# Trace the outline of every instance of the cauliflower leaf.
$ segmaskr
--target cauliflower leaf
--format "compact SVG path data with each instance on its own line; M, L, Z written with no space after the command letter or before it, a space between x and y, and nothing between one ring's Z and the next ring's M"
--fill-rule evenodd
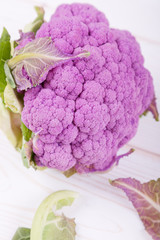
M60 239L58 240L63 240L67 239L74 240L75 236L75 226L74 219L67 219L64 215L60 216L54 213L52 210L53 206L56 210L58 210L65 206L70 206L78 195L76 192L68 191L59 191L57 192L52 194L43 201L37 210L33 220L31 232L31 240L39 239L40 240L46 240L48 239L53 240Z
M7 84L6 79L6 75L4 69L4 67L5 61L11 57L11 51L10 40L10 36L6 29L7 28L3 28L3 30L0 40L0 93L4 93L3 92Z
M12 74L6 62L5 62L4 66L5 76L6 74L6 79L7 83L9 83L12 88L15 88L16 87L15 82L13 78Z
M10 111L10 110L5 107L1 99L0 100L0 128L5 134L9 140L13 145L13 146L17 148L21 148L22 144L22 134L20 128L20 122L21 122L20 118L20 114L18 113L14 113Z
M31 86L36 86L44 81L49 71L59 63L63 63L72 59L81 58L89 56L89 53L86 51L80 53L76 55L66 55L62 53L55 47L54 43L50 37L43 37L45 38L41 38L35 39L27 44L22 48L17 50L15 50L13 57L8 61L8 65L13 71L13 75L17 84L17 89L20 90L28 90L26 89L33 87Z
M124 178L119 179L115 179L117 180L110 181L111 185L119 188L123 190L126 194L133 205L136 209L144 225L147 232L152 236L154 240L159 240L160 238L160 177L157 181L153 180L152 180L146 183L141 184L138 180L130 178Z
M33 156L32 144L32 140L31 140L27 142L26 143L24 139L23 138L23 143L21 151L21 153L23 164L26 168L29 168L30 167Z
M23 136L26 142L27 140L27 143L30 139L32 135L32 131L26 127L24 123L22 121L21 123L21 128Z
M61 191L55 192L50 195L41 203L36 212L32 223L32 227L31 230L27 228L19 228L16 232L12 240L36 240L34 239L43 240L74 240L76 235L75 228L75 223L74 219L71 219L66 217L62 214L63 215L58 215L55 211L59 210L65 206L70 206L78 196L78 193L72 191L66 190ZM53 212L53 207L56 210L54 211Z
M18 228L15 234L12 239L13 240L30 240L30 229L28 228Z
M156 121L159 121L159 115L156 103L156 98L154 97L151 102L151 103L148 108L143 114L144 116L150 111L151 112L153 116Z
M36 33L37 31L41 26L44 22L44 16L45 12L43 8L43 7L36 6L34 7L37 14L37 16L35 20L31 23L27 24L24 28L24 32L26 33L27 32L32 32Z
M13 88L11 88L10 84L7 84L6 88L5 86L4 95L4 102L6 107L10 108L11 111L15 113L21 113L23 106L23 105L20 99L18 99L18 98L15 91L14 92Z

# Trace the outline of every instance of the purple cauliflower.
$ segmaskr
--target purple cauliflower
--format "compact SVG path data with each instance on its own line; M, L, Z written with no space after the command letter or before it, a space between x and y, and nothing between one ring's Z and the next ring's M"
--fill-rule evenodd
M79 173L95 171L103 171L108 169L118 160L117 153L118 149L128 142L135 134L137 130L139 118L148 108L154 97L154 92L152 78L148 70L143 66L144 62L139 45L134 38L129 32L110 28L105 15L92 6L87 4L65 4L59 6L49 22L45 22L37 32L36 38L49 37L54 41L56 47L62 52L66 54L76 54L81 51L85 50L90 52L90 56L87 58L72 60L50 70L44 82L40 85L26 91L24 99L24 108L22 114L22 120L27 127L38 136L33 148L37 165L58 169L64 171L74 168Z

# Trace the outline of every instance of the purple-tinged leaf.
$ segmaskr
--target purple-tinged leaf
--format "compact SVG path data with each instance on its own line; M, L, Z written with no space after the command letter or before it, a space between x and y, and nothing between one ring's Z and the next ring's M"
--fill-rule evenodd
M110 166L107 166L106 170L104 169L105 172L110 172L113 168L119 164L119 160L124 157L127 157L135 151L132 147L127 153L122 154L118 156L113 157L113 159L109 165Z
M130 200L137 211L144 225L147 232L152 236L154 240L160 240L160 177L157 181L153 180L152 180L146 183L141 184L138 180L130 178L120 178L122 179L118 179L111 181L110 180L111 185L117 187L121 189L125 192L129 199Z
M159 121L159 116L157 107L156 102L156 101L155 97L154 97L150 105L147 110L151 112L152 113L155 120L158 121Z
M136 150L132 148L127 152L127 153L119 155L120 156L116 156L114 160L116 165L120 164L119 163L119 160L124 157L127 157L128 156Z
M12 72L16 82L18 90L25 90L34 86L38 85L44 81L49 71L60 63L63 63L70 60L74 60L74 59L87 57L89 56L89 52L82 52L76 55L66 55L62 53L56 48L54 43L51 38L47 37L43 37L45 38L39 38L32 41L27 44L23 48L16 50L15 51L12 60L11 58L8 62L9 67L14 71Z
M151 112L153 116L156 121L159 121L159 115L156 103L156 100L155 95L154 97L151 102L151 103L147 109L146 110L141 116L144 116L142 115L146 116L149 111Z
M109 165L108 165L104 168L103 169L103 170L100 169L99 172L106 172L104 173L110 172L113 168L119 164L119 160L124 157L128 157L129 155L135 151L132 147L127 153L119 155L120 156L114 156L112 159L112 160ZM94 165L93 164L88 167L89 166L85 166L85 167L79 164L78 165L77 163L76 168L78 167L78 173L81 173L85 171L86 173L95 172L95 171L98 172L98 170L94 168ZM70 176L74 174L74 167L73 169L69 169L69 170L63 173L66 177L70 177ZM73 171L73 174L72 173Z
M36 33L41 26L44 22L44 16L45 12L43 8L43 7L36 6L34 7L37 14L37 16L35 20L31 23L27 24L24 28L24 32L30 32L30 31L34 33Z
M36 134L35 136L32 132L32 135L34 135L29 141L25 141L23 138L23 143L21 151L21 153L23 164L26 168L30 168L31 165L35 170L39 169L37 170L44 170L47 168L43 166L38 166L35 161L34 158L33 148L34 142L34 138L38 136Z
M35 38L35 34L32 32L31 31L29 32L24 33L22 30L19 30L20 37L17 41L16 39L16 43L18 43L18 44L22 42L24 40L28 39L33 40Z

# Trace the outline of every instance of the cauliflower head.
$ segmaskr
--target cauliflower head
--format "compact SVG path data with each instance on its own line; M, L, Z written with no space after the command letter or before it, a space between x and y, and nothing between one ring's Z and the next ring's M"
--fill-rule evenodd
M45 22L37 32L36 38L49 36L54 42L56 47L62 52L68 54L76 54L83 50L90 51L89 58L72 60L50 70L44 82L40 85L26 91L24 99L24 108L22 114L22 120L31 131L38 134L37 140L33 146L33 150L37 165L53 168L63 171L69 170L73 167L78 173L97 171L103 171L109 169L115 162L118 149L128 142L136 133L138 125L139 117L149 106L154 96L154 92L152 78L149 72L144 66L144 60L139 45L131 34L127 31L118 30L109 27L109 23L104 14L92 6L87 4L65 4L58 7L49 22Z

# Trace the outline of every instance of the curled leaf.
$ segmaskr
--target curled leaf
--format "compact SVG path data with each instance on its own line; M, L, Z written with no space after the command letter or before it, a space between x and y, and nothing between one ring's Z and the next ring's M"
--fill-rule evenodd
M152 180L146 183L141 184L138 180L130 178L123 178L121 179L117 179L113 181L110 181L111 185L117 187L121 189L125 192L129 199L130 200L137 211L144 225L147 232L152 236L154 240L160 240L160 179L156 180Z
M83 52L76 55L66 55L62 53L55 47L54 43L51 38L47 37L43 37L45 38L39 38L32 41L27 44L23 48L16 50L13 56L13 58L8 61L8 65L13 71L13 75L18 86L18 90L25 90L34 86L38 85L44 81L49 71L50 70L58 64L61 63L78 58L88 57L90 53L86 52Z
M17 41L13 40L11 42L10 40L11 48L11 56L13 56L14 52L14 50L17 46L18 45Z
M151 102L151 103L147 109L140 117L145 116L146 116L149 111L151 112L153 116L156 121L159 121L159 115L156 103L156 100L155 95L154 97Z
M23 41L26 40L30 39L28 40L33 40L35 37L34 33L30 31L25 33L21 30L19 30L20 38L17 40L16 41L17 44L19 44Z
M23 108L22 103L18 97L16 96L16 92L12 89L14 88L11 88L10 84L7 84L6 88L5 86L4 95L4 102L6 107L10 108L11 111L15 113L21 113L22 109Z
M135 151L132 147L127 153L122 154L118 156L115 156L111 162L109 166L107 166L107 170L106 168L105 172L110 172L113 168L119 164L119 160L124 157L127 157Z
M47 167L39 166L37 165L34 159L34 155L33 148L34 143L33 140L36 135L29 130L24 124L24 127L22 122L21 127L23 135L23 143L21 151L21 153L23 164L26 168L29 168L31 165L35 170L39 169L37 170L45 170L46 168ZM27 138L27 142L26 140Z
M118 165L120 159L124 157L126 157L133 153L135 151L132 147L127 153L123 154L120 155L115 157L115 164Z
M15 88L16 86L12 75L8 66L6 62L4 64L4 69L6 77L7 84L8 82L12 88Z
M0 128L5 134L9 140L13 145L13 146L17 148L21 148L22 144L22 134L20 129L21 119L20 114L11 112L9 109L5 108L4 104L2 102L0 98Z
M155 97L154 97L149 107L148 106L148 111L150 111L153 115L154 119L157 121L159 121L159 116L157 107L156 102L156 101Z
M69 219L67 218L63 215L58 215L54 212L53 211L53 206L55 210L59 210L60 209L64 206L70 206L78 195L76 192L68 191L59 191L52 194L45 199L41 204L37 210L33 220L31 231L31 240L39 239L40 240L48 240L46 239L55 240L74 240L76 235L75 230L75 224L74 219Z
M36 33L39 28L40 28L44 21L44 15L45 13L43 8L38 6L35 6L35 10L37 14L37 16L35 20L31 23L27 24L24 29L25 34L26 33L28 32L32 32Z
M31 164L33 154L32 145L32 140L31 140L27 142L23 141L24 142L22 147L21 152L23 164L26 168L29 168Z

